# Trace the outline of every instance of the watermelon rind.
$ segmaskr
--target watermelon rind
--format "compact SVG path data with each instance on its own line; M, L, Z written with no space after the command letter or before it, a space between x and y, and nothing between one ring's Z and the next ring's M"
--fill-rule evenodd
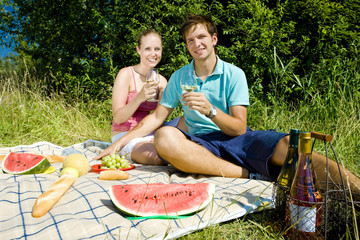
M174 183L168 184L156 183L150 184L140 184L118 185L110 186L109 191L110 198L118 210L125 215L137 217L157 217L161 216L165 218L173 218L180 216L189 215L200 211L206 208L213 199L215 189L215 185L211 183L178 184ZM131 192L130 195L121 195L120 199L115 196L119 193L115 193L115 191L119 191L119 187L128 189L131 188L144 190L143 195L157 195L161 199L156 207L152 206L148 208L143 206L149 206L145 203L142 207L143 202L142 201L148 201L143 198L140 203L136 206L130 204L126 199L130 200L135 197ZM188 199L184 196L171 197L170 203L166 193L158 192L155 190L158 186L166 192L171 192L173 187L189 190L195 189L195 193L194 196L197 197L197 191L201 192L199 198L207 197L199 202L198 200ZM178 209L173 211L166 209L167 204L171 205L175 204ZM186 204L184 204L184 199L186 199ZM172 205L169 209L173 207ZM153 209L149 208L153 207Z
M2 170L6 173L15 175L19 175L32 174L44 173L51 165L48 159L42 156L38 155L31 154L25 153L15 153L11 152L6 156L2 162ZM6 168L7 163L12 155L22 154L31 155L38 158L39 157L43 158L39 161L39 163L26 170L22 171L16 171L10 170Z

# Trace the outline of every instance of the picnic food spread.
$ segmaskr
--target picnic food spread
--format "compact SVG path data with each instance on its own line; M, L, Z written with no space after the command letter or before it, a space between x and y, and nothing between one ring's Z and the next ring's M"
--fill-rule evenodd
M176 216L185 215L199 211L205 208L212 200L215 187L212 183L207 183L181 184L175 183L165 184L159 183L155 183L151 184L140 184L118 185L114 185L110 187L109 192L112 201L119 210L127 215L134 216Z
M203 209L211 202L214 192L214 185L209 183L179 184L174 183L168 184L141 184L119 185L111 186L109 190L112 202L122 212L134 216L175 216L184 215L197 212ZM50 210L75 182L77 178L86 174L89 170L89 161L83 154L73 153L66 157L56 158L56 162L63 161L63 167L61 171L60 176L48 189L37 198L33 206L32 212L32 216L36 218L42 217ZM54 169L50 164L49 160L45 156L28 153L15 153L11 152L3 158L2 167L6 173L17 174L25 174L52 173ZM135 168L125 157L118 154L113 154L102 159L102 164L98 164L99 180L121 180L128 179L130 175L125 171Z

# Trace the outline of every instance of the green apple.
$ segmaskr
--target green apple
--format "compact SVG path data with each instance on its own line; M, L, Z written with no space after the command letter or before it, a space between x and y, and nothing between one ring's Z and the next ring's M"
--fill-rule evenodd
M68 173L76 177L77 179L79 176L79 172L76 168L72 167L66 167L64 168L63 168L60 174L60 176L61 176L66 173Z

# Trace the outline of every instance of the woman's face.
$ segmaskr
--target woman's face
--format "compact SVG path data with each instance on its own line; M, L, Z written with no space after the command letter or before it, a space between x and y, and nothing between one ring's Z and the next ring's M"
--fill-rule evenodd
M137 51L140 56L140 62L151 68L154 68L160 62L162 55L162 43L160 37L156 34L152 33L142 37L141 41L141 45L136 47Z

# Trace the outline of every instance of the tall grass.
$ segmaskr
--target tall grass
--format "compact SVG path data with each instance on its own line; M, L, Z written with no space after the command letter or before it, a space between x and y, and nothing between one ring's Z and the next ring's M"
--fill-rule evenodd
M4 66L0 76L0 140L0 147L10 146L14 146L22 144L31 144L40 141L47 141L56 144L65 146L70 145L90 139L97 139L103 141L110 141L111 119L111 101L99 102L93 101L85 103L79 99L72 100L66 99L65 95L49 93L46 88L46 79L41 79L31 76L32 69L26 69L20 74L21 70L17 71L13 71Z
M81 98L70 100L63 94L55 94L47 88L47 77L37 77L36 69L29 69L25 64L18 66L3 64L0 69L0 147L7 147L44 141L63 146L69 146L90 139L105 141L110 141L111 121L112 117L110 96L108 101L102 102L95 100L84 102ZM307 100L297 105L290 104L284 100L284 96L273 95L269 94L269 98L274 100L265 102L252 95L252 102L248 109L248 124L251 128L259 130L270 129L287 132L292 128L296 128L306 131L316 131L330 134L334 136L333 146L342 164L360 177L360 158L359 154L360 144L360 94L356 86L353 92L354 82L360 82L359 74L352 70L344 71L335 69L333 75L325 78L329 83L329 90L326 96L319 94L315 91L307 91L307 86L311 86L311 79L296 79L301 85ZM269 213L265 210L231 222L220 224L185 236L180 239L281 239L281 232L275 223L270 222ZM324 154L324 148L322 144L316 144L315 150ZM251 94L255 93L254 89L250 89ZM176 111L175 115L182 114Z

